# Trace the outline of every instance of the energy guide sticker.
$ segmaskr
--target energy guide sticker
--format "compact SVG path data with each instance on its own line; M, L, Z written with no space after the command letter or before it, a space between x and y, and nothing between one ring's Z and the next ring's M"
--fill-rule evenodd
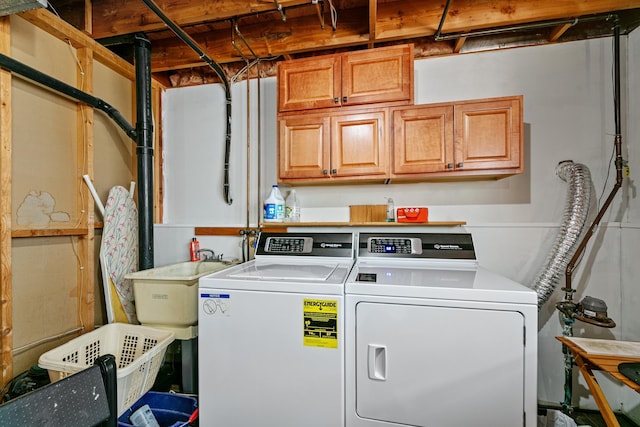
M332 300L304 299L303 304L303 313L304 323L303 328L304 334L302 343L306 346L329 348L338 348L338 300Z

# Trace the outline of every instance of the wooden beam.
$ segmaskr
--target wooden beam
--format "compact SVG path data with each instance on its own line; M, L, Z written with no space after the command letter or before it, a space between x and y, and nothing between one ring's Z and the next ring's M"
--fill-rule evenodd
M563 25L557 26L551 30L551 33L549 39L550 42L554 42L558 40L567 30L573 26L573 24L565 24Z
M252 227L248 228L244 227L195 227L195 232L194 232L196 236L236 236L240 237L242 232L252 231L253 232L286 232L286 226L282 226L266 227Z
M245 26L241 28L242 33L249 44L259 57L267 57L318 50L319 46L324 49L333 49L344 46L363 45L368 42L368 33L367 22L357 17L347 16L340 18L338 27L335 32L327 25L323 31L319 26L315 15L310 15L298 18L288 18L286 22L274 21L267 27L260 25ZM152 41L153 47L151 56L153 72L171 70L205 65L204 61L176 37L164 43ZM230 33L230 27L202 34L197 34L192 36L199 46L215 61L222 64L242 60L231 44ZM360 9L361 13L366 14L366 10Z
M454 53L459 53L461 50L463 46L466 41L467 37L460 37L455 41L454 50L453 48Z
M105 0L93 3L93 30L92 37L96 39L140 32L151 32L165 29L165 24L141 1ZM213 21L229 20L233 18L272 11L279 13L273 0L268 1L244 0L221 1L211 0L184 0L173 2L165 2L159 5L164 13L174 22L181 26L195 25ZM285 9L293 6L308 5L313 8L311 0L279 0L278 3ZM315 14L312 8L309 13Z
M63 41L71 43L74 48L88 48L92 50L94 58L104 65L131 80L135 80L135 70L133 65L116 55L108 49L89 37L88 35L65 22L44 8L21 13L19 16L48 33Z
M78 192L82 196L77 204L77 212L81 212L81 225L87 229L87 234L70 238L77 241L78 269L77 277L78 313L78 327L84 327L84 332L89 332L94 329L95 319L95 311L94 278L95 274L94 223L94 202L83 179L83 175L87 174L92 178L94 173L94 130L93 125L94 109L82 103L77 103L77 135L76 140L78 165L76 169ZM77 87L87 93L93 94L94 68L92 50L85 48L79 48L76 53L78 61L77 78Z
M369 44L368 48L374 48L373 44L376 39L376 31L377 25L376 27L377 15L377 0L369 0Z
M12 289L11 251L12 245L11 233L12 223L12 148L11 81L12 77L10 72L0 68L0 187L2 191L0 195L0 347L2 386L7 383L13 378L13 354ZM10 55L11 48L10 41L10 17L0 17L0 52L6 55Z
M452 3L442 31L443 35L448 34L463 33L476 30L508 26L520 24L606 13L636 8L640 8L640 0L566 0L560 2L556 0L544 0L533 2L515 2L511 0L498 0L489 2L473 0L457 0ZM378 9L376 40L388 40L412 37L423 37L435 34L444 7L441 3L425 2L421 0L400 0L379 4Z

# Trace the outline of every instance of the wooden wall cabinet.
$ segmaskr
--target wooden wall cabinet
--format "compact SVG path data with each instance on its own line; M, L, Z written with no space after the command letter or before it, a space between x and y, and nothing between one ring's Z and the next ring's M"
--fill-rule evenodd
M522 147L523 143L522 125L523 127L522 96L474 100L443 104L424 105L393 109L393 165L391 178L422 178L480 176L484 175L503 176L521 173L523 169Z
M365 110L319 114L281 116L278 121L279 133L278 166L278 174L280 182L299 183L327 182L331 180L368 179L385 179L388 175L388 109L366 109Z
M413 103L413 45L399 45L388 47L287 61L278 64L278 112L285 112L366 104L391 102L395 105L407 105Z

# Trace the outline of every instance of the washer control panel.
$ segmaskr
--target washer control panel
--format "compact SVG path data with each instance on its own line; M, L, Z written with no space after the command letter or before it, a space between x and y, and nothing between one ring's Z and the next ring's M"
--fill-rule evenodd
M268 237L265 241L265 252L275 254L293 254L310 253L313 248L313 238L309 237L295 237L279 236L277 237Z
M422 244L420 238L396 237L371 237L368 242L368 251L371 253L383 253L406 254L418 254L422 253Z

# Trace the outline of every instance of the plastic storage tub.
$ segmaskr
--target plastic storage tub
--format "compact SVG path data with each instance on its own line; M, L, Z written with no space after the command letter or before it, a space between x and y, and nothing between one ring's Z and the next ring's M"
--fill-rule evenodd
M106 354L112 354L116 357L117 381L118 415L122 413L134 403L152 387L162 363L166 349L174 339L174 334L169 331L137 325L118 323L112 323L80 336L68 342L41 355L38 364L42 368L47 369L52 382L92 366L97 358Z
M118 417L118 427L132 427L129 417L137 410L146 404L148 404L159 425L163 427L173 427L182 426L186 423L197 407L197 400L192 397L178 394L155 392L151 391L147 393L122 414Z

